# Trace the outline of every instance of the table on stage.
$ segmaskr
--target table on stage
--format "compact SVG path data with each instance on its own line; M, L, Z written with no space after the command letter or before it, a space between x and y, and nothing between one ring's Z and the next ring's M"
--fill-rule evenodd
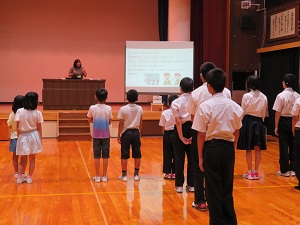
M95 97L95 93L97 89L101 88L105 88L105 81L107 80L101 79L67 79L61 78L63 79L43 79L42 102L44 110L61 110L84 109L88 110L91 105L96 103Z

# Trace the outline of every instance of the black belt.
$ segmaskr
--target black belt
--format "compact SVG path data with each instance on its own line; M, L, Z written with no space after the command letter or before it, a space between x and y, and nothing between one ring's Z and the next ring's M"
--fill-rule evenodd
M204 141L207 143L220 143L227 144L231 144L234 142L224 140L222 139L211 139L213 140Z

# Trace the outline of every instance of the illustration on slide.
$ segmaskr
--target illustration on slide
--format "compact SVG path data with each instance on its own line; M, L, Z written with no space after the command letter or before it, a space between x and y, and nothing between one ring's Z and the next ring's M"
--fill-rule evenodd
M171 85L171 83L170 76L171 78L170 73L164 73L164 85Z

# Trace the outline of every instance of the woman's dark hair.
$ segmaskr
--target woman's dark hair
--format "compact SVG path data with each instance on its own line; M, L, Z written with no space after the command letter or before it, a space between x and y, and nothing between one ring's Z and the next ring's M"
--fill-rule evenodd
M80 63L82 62L78 59L75 59L74 63L73 64L74 68L80 68L81 68L81 64L79 67L77 67L77 63L80 62Z
M17 95L14 99L12 106L12 110L15 114L19 108L23 108L23 106L24 96L20 95Z
M24 109L29 110L33 110L37 109L38 101L38 94L35 92L29 92L25 95L24 100Z
M256 90L260 90L261 88L261 83L260 78L256 75L250 75L247 79L246 84L246 88L249 92L251 90L249 89Z

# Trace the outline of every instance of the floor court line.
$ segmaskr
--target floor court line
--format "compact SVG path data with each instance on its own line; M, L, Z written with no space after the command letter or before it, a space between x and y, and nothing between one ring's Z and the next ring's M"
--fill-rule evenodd
M105 214L100 202L98 195L96 191L93 183L91 179L91 177L86 164L80 147L78 141L76 141L76 143L78 147L79 152L80 154L85 168L88 176L90 179L90 183L92 187L93 191L95 197L99 207L104 221L106 225L108 225L108 222Z
M9 198L28 197L44 197L59 196L63 196L82 195L95 195L95 193L98 199L98 195L105 194L117 194L136 193L136 192L143 193L163 192L175 192L174 189L162 190L164 191L158 190L160 191L152 190L126 191L110 192L112 191L106 192L102 192L104 191L98 192L96 192L94 188L93 186L93 192L70 193L64 193L56 194L58 193L42 194L38 194L18 195L5 195L0 196L0 200L2 198ZM296 185L282 185L278 186L259 186L251 187L247 186L239 187L235 187L232 189L255 189L274 188L278 188L293 187ZM99 201L99 200L100 199L96 200ZM100 204L100 202L97 203Z

